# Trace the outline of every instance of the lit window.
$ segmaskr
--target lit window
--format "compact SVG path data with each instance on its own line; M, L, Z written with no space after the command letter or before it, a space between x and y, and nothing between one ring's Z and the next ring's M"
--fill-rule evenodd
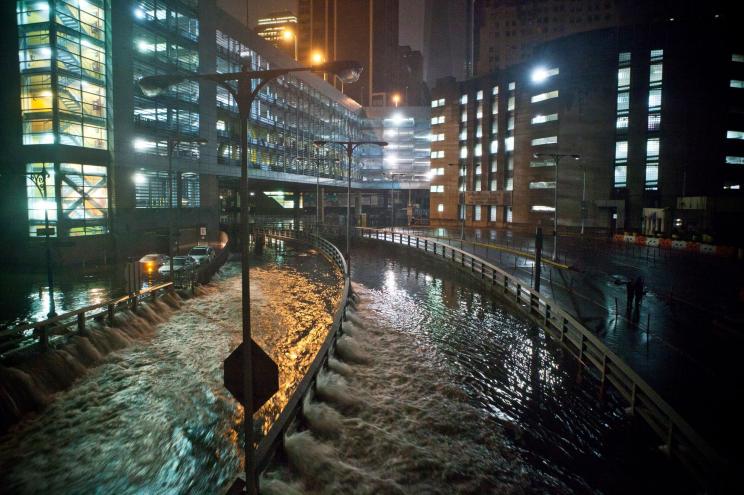
M558 140L557 136L551 136L547 137L534 139L532 141L532 145L534 146L538 146L550 144L555 144L559 141Z
M461 146L460 151L460 158L463 159L467 158L468 155L468 151L466 146Z
M438 106L438 100L432 100L431 103L431 108L437 108Z
M658 49L654 50L650 50L650 57L651 61L657 61L663 59L663 55L664 53L663 49Z
M555 187L555 182L553 181L533 181L529 183L529 189L554 189Z
M481 191L482 187L481 177L477 177L474 182L474 191Z
M437 207L437 211L440 213L444 212L444 204L439 203Z
M631 53L629 52L621 52L620 54L619 52L618 60L619 64L626 64L630 62L631 58Z
M490 180L490 191L496 191L497 189L497 178L496 180L495 178Z
M740 190L741 188L740 184L726 183L725 183L723 187L724 190Z
M489 209L489 221L494 222L498 221L497 220L497 207L495 206L490 206Z
M475 157L479 157L482 156L482 145L479 143L478 142L475 146L474 151L474 155Z
M619 92L617 95L617 112L627 112L629 109L629 92Z
M445 105L445 100L444 98L441 98L438 100L438 104L440 107Z
M555 113L554 114L544 115L535 115L532 119L532 124L535 125L558 120L558 115L559 114Z
M513 155L509 154L507 158L507 168L506 166L507 171L510 171L514 170L514 159Z
M445 172L445 169L442 167L440 167L434 170L436 170L436 175L443 176Z
M533 212L554 212L555 210L556 209L552 206L540 205L532 205L531 210Z
M659 108L661 105L662 93L661 89L652 89L649 91L648 106L650 108Z
M514 149L514 138L515 137L512 136L505 138L505 150L508 151L513 151Z
M200 185L199 174L189 172L181 174L181 201L180 208L195 208L200 206Z
M462 95L460 101L460 102L462 105L466 105L468 102L468 95Z
M431 158L435 159L444 158L445 156L444 151L442 150L439 150L435 151L431 151Z
M494 86L492 90L492 95L494 95L494 96L499 94L499 88L498 86Z
M511 223L513 218L512 208L511 206L507 206L506 208L505 206L505 220L507 223Z
M648 125L647 127L649 131L655 131L659 129L660 127L660 122L661 118L660 114L649 114L648 117Z
M491 162L490 172L497 172L498 168L498 166L497 159L494 157Z
M627 166L623 165L616 165L614 168L614 187L618 188L622 188L627 186Z
M532 96L531 101L533 103L541 102L549 99L556 98L560 95L558 90L554 90L549 92L539 94Z
M513 178L506 178L505 183L505 190L508 191L512 191L513 189Z
M628 67L618 69L618 87L626 87L630 85L630 68Z
M481 138L483 134L482 129L482 124L479 124L477 128L476 129L476 138Z
M468 115L467 110L463 110L461 114L461 122L466 122L468 118Z
M53 163L30 163L26 165L26 173L41 173L45 171L48 175L46 177L46 186L44 191L39 191L31 177L27 176L26 181L27 207L29 236L34 237L45 237L47 232L41 229L45 229L45 213L51 230L48 232L51 237L57 237L57 203L55 181L55 171Z
M479 90L476 95L476 100L479 101L483 99L483 90Z
M648 190L656 190L658 186L658 164L654 163L655 164L647 164L645 171L645 188Z
M546 167L550 167L554 166L554 164L553 160L546 159L544 160L534 160L530 162L530 167L535 168Z
M616 122L616 128L619 129L627 129L629 125L629 117L627 116L618 116Z
M493 154L497 153L498 151L498 140L492 140L490 144L490 153Z
M443 193L444 191L444 185L431 185L430 188L430 192L437 193Z
M650 66L649 81L652 86L654 83L658 83L662 81L663 73L663 64L659 63L657 64L651 64Z
M652 138L647 140L647 146L646 157L659 157L660 142L659 138Z
M216 123L216 129L219 131L225 131L226 129L226 124L224 120L217 120Z
M727 164L742 165L744 165L744 156L726 156L726 160L725 160Z
M508 99L508 103L507 108L508 111L513 111L515 108L515 98L514 96L510 96Z
M63 163L59 165L59 185L62 210L61 227L67 236L80 236L104 234L108 232L108 199L107 168L103 166L82 164Z
M623 161L627 160L628 152L628 141L616 141L615 161Z
M514 82L510 82L508 85L509 92L510 91L514 91L516 86L516 83Z
M482 207L478 206L474 206L474 220L476 221L481 221Z
M467 138L467 128L465 127L463 127L460 132L459 136L459 140L461 141L465 141Z
M744 88L744 80L730 80L730 87L733 88L741 89Z
M726 137L729 139L733 139L744 140L744 131L736 131L728 130L727 133Z
M515 125L515 119L514 115L510 115L507 122L507 131L511 131L514 129Z
M734 62L744 62L744 54L732 54L731 59Z

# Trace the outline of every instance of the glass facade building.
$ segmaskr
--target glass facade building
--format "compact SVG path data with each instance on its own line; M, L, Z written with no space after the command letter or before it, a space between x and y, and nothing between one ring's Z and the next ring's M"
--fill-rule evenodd
M43 226L46 212L55 237L71 237L104 234L108 232L108 169L106 160L82 163L72 149L86 148L107 151L109 147L108 116L108 70L107 40L109 32L107 21L107 6L105 0L65 0L25 1L16 2L20 88L20 111L22 144L29 147L25 167L27 187L28 236L39 236L39 228ZM52 161L36 161L44 153L37 146L54 146L55 152ZM32 174L46 173L47 191L38 189L32 179Z

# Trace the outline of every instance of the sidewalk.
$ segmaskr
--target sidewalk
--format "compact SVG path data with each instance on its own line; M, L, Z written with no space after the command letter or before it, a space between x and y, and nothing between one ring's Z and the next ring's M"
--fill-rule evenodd
M742 263L710 257L703 257L682 253L659 253L653 248L617 245L608 240L559 237L560 261L570 265L569 270L543 265L540 291L553 299L602 339L685 417L697 431L716 445L732 446L731 430L721 430L721 424L735 425L737 420L732 417L744 372L738 364L741 359L739 349L744 341L744 333L741 329L743 305L737 300L739 285L744 281ZM447 229L410 229L411 235L440 234L430 236L483 258L532 286L533 260L513 252L534 253L534 239L507 231L465 230L465 243L459 240L459 230L455 231L456 238L446 238ZM640 276L644 277L648 289L640 307L627 310L626 280ZM552 239L546 238L542 256L549 259L552 252ZM396 233L408 233L409 229L395 228Z

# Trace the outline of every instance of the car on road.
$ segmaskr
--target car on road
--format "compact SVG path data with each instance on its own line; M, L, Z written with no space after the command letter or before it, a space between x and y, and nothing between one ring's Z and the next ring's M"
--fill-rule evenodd
M198 264L191 256L173 256L173 268L174 272L187 271L193 270L197 268ZM167 262L158 269L158 273L162 275L168 275L170 272L170 264L171 263Z
M141 258L140 258L139 262L141 266L142 271L149 275L154 273L158 271L160 267L164 265L169 263L169 257L164 254L151 253L153 254L147 254Z
M192 257L199 265L211 263L214 259L216 255L214 248L207 246L193 246L189 252L188 255Z

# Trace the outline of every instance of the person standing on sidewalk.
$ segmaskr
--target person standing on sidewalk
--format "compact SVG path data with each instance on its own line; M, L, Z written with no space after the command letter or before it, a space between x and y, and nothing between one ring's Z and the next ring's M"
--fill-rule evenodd
M627 311L629 314L633 306L633 303L635 287L633 281L629 278L626 283L627 299Z
M642 299L644 295L644 280L642 276L638 276L635 281L634 286L635 298L635 302L636 306L640 306Z

